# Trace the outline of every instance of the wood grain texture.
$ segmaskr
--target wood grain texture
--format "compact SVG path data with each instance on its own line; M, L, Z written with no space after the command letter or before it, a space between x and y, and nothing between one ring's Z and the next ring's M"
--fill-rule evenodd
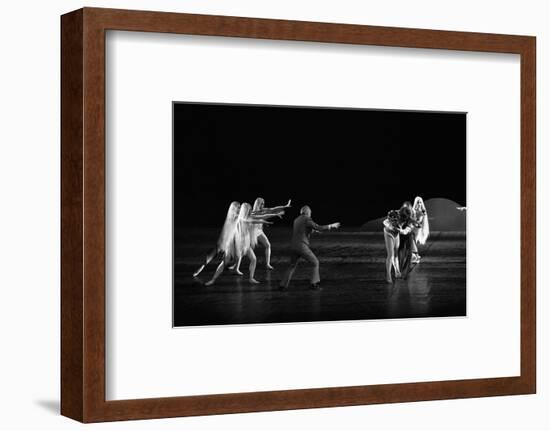
M83 202L84 228L83 236L85 245L83 257L84 273L84 346L86 366L84 370L84 421L88 422L93 412L100 411L105 402L105 44L104 29L95 21L89 18L85 8L84 15L84 96L83 156L84 160L83 173L84 198Z
M62 339L62 414L84 422L90 422L308 408L535 393L536 369L535 258L536 254L535 137L535 43L534 37L350 25L169 13L86 8L62 16ZM106 30L120 30L335 43L507 53L520 54L521 60L521 376L517 377L310 389L115 401L105 401L105 34Z
M82 156L83 80L83 13L81 10L62 16L61 43L61 175L61 414L82 421L83 417L84 365L83 336L83 315L84 309L82 280L83 276L82 256L84 243L82 238L83 224L82 210L83 198L82 184L83 166Z
M521 379L527 393L536 393L536 387L536 40L532 38L526 42L521 55Z

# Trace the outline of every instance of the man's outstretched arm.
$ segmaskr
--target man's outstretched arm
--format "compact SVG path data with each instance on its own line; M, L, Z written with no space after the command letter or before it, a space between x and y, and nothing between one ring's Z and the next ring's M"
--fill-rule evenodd
M320 225L316 223L311 219L310 219L307 225L317 231L326 231L339 228L341 224L338 222L325 225Z

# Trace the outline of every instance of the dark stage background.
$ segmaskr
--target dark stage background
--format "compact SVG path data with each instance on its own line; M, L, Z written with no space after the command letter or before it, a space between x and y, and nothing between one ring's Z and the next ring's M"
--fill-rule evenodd
M231 200L253 203L257 196L264 197L267 206L282 205L292 198L294 207L287 213L294 217L304 203L312 206L314 219L321 224L340 220L344 227L357 227L370 220L385 215L389 209L398 208L404 200L412 201L417 194L426 199L443 197L466 206L466 113L443 113L283 107L244 105L222 105L174 103L174 228L197 227L221 227Z

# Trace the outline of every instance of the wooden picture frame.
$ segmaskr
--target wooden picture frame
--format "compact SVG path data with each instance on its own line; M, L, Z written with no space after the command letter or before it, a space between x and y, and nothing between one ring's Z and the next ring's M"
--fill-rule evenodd
M61 414L83 422L91 422L341 406L536 393L536 240L535 67L536 41L534 37L292 21L90 8L85 8L61 16L61 156L61 409ZM520 54L521 60L521 376L513 377L343 387L127 400L106 401L105 332L105 30L119 30L317 42Z

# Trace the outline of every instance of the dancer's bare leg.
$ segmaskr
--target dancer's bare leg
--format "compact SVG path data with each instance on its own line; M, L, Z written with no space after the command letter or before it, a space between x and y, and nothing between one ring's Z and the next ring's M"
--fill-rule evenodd
M218 248L213 248L215 249L210 250L206 256L205 261L205 263L201 265L197 271L196 270L192 277L197 277L218 253Z
M249 270L249 279L250 283L257 284L259 284L259 281L258 281L254 278L257 261L257 260L256 256L254 252L250 247L246 254L250 261Z
M218 266L214 275L211 280L205 283L205 286L209 286L213 285L216 280L221 274L224 270L226 263L224 259Z
M411 237L411 245L412 253L414 254L418 254L418 248L416 240L413 234Z
M399 257L398 252L400 244L400 238L398 234L394 239L394 256L393 263L396 276L396 278L400 278L403 276L402 275L399 268Z
M202 264L199 268L193 275L193 277L197 277L204 269L206 266L206 264Z
M396 278L401 278L402 276L402 275L399 268L399 261L397 256L394 256L392 264L394 269Z
M230 267L231 270L234 270L235 273L239 275L243 275L243 274L240 270L240 266L242 261L242 257L243 256L239 257L236 264Z
M387 253L386 264L386 280L389 284L393 282L391 273L392 265L395 270L394 255L395 247L394 242L394 238L388 233L384 231L384 236L386 249Z
M411 259L411 263L416 264L414 263L419 263L420 260L420 256L418 252L418 249L415 237L413 233L410 240L412 255Z
M275 268L270 264L271 254L271 245L269 240L263 231L262 231L258 237L258 242L260 243L264 246L265 250L265 257L266 265L267 269L271 270Z

